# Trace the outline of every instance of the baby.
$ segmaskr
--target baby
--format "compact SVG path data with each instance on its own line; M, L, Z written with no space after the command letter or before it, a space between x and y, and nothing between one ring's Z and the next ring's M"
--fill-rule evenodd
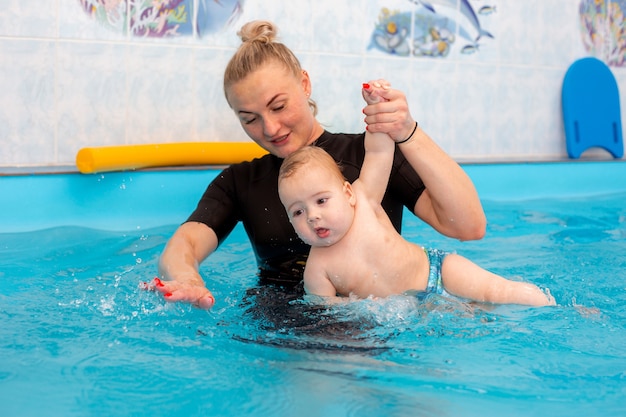
M359 178L351 184L345 179L333 158L320 148L309 146L290 154L283 162L279 173L278 184L279 195L294 228L300 238L311 247L304 273L304 288L307 293L325 297L348 296L353 295L363 299L370 296L383 297L413 290L440 293L446 292L462 298L481 302L538 306L555 305L554 299L533 284L508 280L484 269L462 256L433 249L426 249L407 241L396 231L381 205L391 171L395 147L399 147L413 167L412 155L419 150L417 125L409 138L396 144L387 134L365 133L365 157ZM364 83L363 96L368 103L376 102L378 96L374 87Z

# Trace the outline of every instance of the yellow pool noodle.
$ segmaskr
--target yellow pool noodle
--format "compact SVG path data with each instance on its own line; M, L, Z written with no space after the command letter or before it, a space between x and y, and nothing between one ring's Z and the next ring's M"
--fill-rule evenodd
M92 147L81 148L76 156L76 166L81 173L89 173L157 167L192 165L225 165L250 160L264 155L268 152L253 142L182 142L178 143L148 144Z

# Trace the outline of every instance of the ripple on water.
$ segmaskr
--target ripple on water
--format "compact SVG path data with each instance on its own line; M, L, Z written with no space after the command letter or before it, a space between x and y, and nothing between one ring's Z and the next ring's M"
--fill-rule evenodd
M519 276L551 289L561 306L536 310L514 306L490 307L433 296L421 297L401 296L380 300L369 299L332 307L320 306L278 289L256 287L254 256L245 241L227 241L201 269L218 301L209 313L185 305L165 303L160 295L139 289L139 283L153 278L165 238L174 228L128 233L114 233L72 228L0 236L3 291L0 297L0 318L3 322L0 340L0 390L13 400L7 413L28 406L35 390L47 405L38 415L105 414L114 409L127 409L127 414L308 415L315 409L330 415L407 415L418 409L425 415L495 414L495 404L516 402L522 411L538 411L540 406L559 415L574 408L589 415L608 414L624 401L623 373L626 302L623 279L625 245L622 207L603 210L597 222L585 222L579 205L560 209L525 202L522 209L509 205L490 218L492 227L484 241L459 245L458 252L505 275ZM410 230L418 242L426 236L436 247L448 248L449 241ZM528 215L520 222L520 212ZM486 210L498 209L493 203Z

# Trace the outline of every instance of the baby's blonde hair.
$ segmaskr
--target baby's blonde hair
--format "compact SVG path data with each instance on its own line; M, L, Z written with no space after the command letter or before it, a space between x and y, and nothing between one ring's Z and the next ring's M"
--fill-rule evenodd
M240 81L253 72L259 69L269 62L277 62L281 64L296 77L300 77L302 70L300 62L289 48L276 40L277 34L277 29L274 24L268 21L256 20L244 24L238 33L242 43L229 62L225 70L223 84L224 92L228 101L227 90L234 84ZM308 102L315 116L317 113L317 104L309 97Z
M339 181L346 181L338 164L326 151L319 147L313 145L309 145L295 151L285 158L281 165L278 176L279 185L283 179L288 178L294 175L312 164L318 165L332 173Z

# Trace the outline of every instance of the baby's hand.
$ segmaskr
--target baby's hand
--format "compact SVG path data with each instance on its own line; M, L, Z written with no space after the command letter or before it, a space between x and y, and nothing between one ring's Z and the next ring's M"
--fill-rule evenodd
M390 84L384 80L378 80L376 81L371 81L368 83L363 83L362 88L363 86L362 93L363 97L367 104L375 104L379 102L384 100L379 93L383 90L387 90L390 88Z

